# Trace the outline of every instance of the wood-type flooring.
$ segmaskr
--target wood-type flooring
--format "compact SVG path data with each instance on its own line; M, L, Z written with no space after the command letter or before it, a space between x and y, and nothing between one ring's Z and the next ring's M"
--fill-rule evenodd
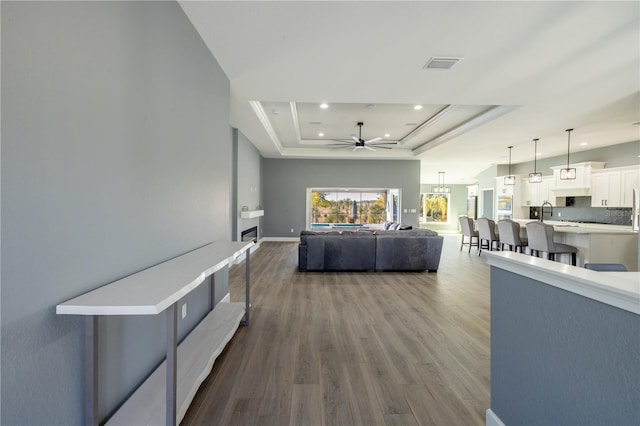
M438 273L350 272L301 273L297 271L297 243L264 242L251 257L251 325L239 329L200 388L182 423L188 425L484 425L485 411L490 405L490 351L489 268L482 256L459 249L460 235L445 236L442 259ZM244 262L230 269L230 292L232 301L244 301Z

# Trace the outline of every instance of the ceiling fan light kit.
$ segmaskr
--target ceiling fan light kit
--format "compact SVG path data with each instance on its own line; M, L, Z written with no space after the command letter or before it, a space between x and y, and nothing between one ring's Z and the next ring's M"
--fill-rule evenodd
M383 141L381 137L377 137L370 139L366 140L362 139L362 130L363 122L358 122L357 125L359 128L359 136L351 135L353 142L348 142L341 140L336 140L337 144L330 145L337 149L353 147L352 151L364 149L375 152L374 148L389 149L393 148L384 145L394 145L398 142Z

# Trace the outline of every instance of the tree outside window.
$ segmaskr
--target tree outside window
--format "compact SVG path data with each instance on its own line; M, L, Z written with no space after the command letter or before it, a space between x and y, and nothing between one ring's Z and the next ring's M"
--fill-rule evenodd
M447 223L448 221L449 194L421 193L420 196L420 206L419 223Z
M311 192L311 214L312 224L379 224L385 221L387 216L386 206L387 204L387 196L386 192L331 191L314 191Z

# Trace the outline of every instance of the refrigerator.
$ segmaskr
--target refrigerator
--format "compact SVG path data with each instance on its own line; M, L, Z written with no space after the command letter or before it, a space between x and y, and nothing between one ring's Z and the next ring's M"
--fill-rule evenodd
M476 196L468 196L467 199L467 216L472 219L475 220L477 219L477 201L478 197Z
M632 228L634 231L638 231L640 227L640 188L633 188L633 195L632 218Z

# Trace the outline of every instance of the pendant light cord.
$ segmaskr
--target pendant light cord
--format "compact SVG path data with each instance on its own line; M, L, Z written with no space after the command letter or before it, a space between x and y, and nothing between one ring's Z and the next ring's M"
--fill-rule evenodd
M537 173L537 143L539 139L537 138L532 140L534 141L534 174Z
M566 130L568 133L568 141L567 160L567 169L571 168L570 167L570 160L569 162L570 156L570 136L571 132L575 129L566 129Z

